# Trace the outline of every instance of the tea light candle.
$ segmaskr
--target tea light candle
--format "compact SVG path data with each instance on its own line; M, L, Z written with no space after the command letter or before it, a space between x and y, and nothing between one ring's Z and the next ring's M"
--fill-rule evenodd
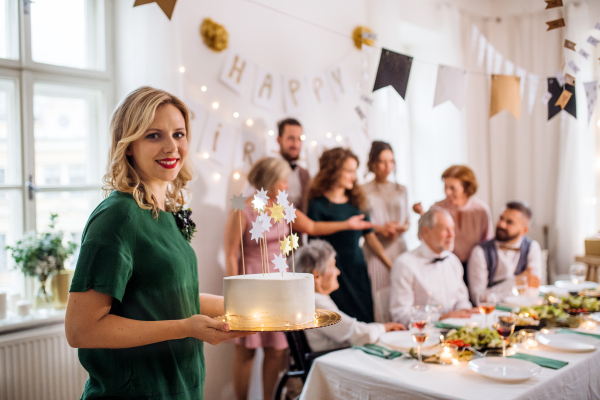
M527 338L524 344L523 348L526 349L534 348L538 346L538 342L534 339L530 338Z
M590 317L586 317L587 318L584 318L582 324L581 322L580 328L586 330L595 330L597 326L597 322L591 318Z
M458 362L457 358L457 350L456 352L457 347L453 345L447 344L443 344L442 347L442 351L439 356L440 364L445 365L450 365L455 364Z

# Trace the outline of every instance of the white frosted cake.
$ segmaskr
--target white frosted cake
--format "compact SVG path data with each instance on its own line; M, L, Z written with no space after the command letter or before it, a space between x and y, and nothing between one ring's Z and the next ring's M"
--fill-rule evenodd
M226 317L233 327L239 328L284 327L312 322L315 318L314 278L312 274L284 272L286 273L254 274L233 276L224 278L224 301Z

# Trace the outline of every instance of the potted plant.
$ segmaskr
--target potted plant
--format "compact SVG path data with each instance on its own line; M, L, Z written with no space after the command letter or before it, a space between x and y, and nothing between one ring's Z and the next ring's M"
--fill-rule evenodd
M54 308L65 308L72 272L65 270L65 260L75 252L77 245L69 241L65 243L62 232L55 229L57 214L51 214L49 227L51 231L40 233L33 231L28 232L13 246L7 246L16 264L16 268L20 268L25 275L38 278L40 286L34 301L35 308L50 308L54 302ZM46 280L52 275L53 297L46 292Z

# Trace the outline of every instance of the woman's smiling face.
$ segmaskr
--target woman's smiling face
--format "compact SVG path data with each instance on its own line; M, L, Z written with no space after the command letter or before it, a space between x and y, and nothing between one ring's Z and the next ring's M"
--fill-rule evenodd
M188 152L188 143L184 117L179 109L168 103L156 109L154 120L143 136L130 144L127 150L126 154L132 158L134 167L142 179L148 183L167 183L176 179Z

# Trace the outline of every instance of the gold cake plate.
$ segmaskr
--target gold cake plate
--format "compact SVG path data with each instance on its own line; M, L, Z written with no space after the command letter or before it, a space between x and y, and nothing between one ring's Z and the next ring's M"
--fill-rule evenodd
M316 318L312 321L304 324L289 324L285 326L257 327L243 327L237 326L233 323L228 321L226 316L219 316L213 319L220 321L228 322L230 326L230 331L249 332L283 332L298 331L310 329L320 328L336 324L341 321L341 316L336 312L328 310L316 308L315 313Z

